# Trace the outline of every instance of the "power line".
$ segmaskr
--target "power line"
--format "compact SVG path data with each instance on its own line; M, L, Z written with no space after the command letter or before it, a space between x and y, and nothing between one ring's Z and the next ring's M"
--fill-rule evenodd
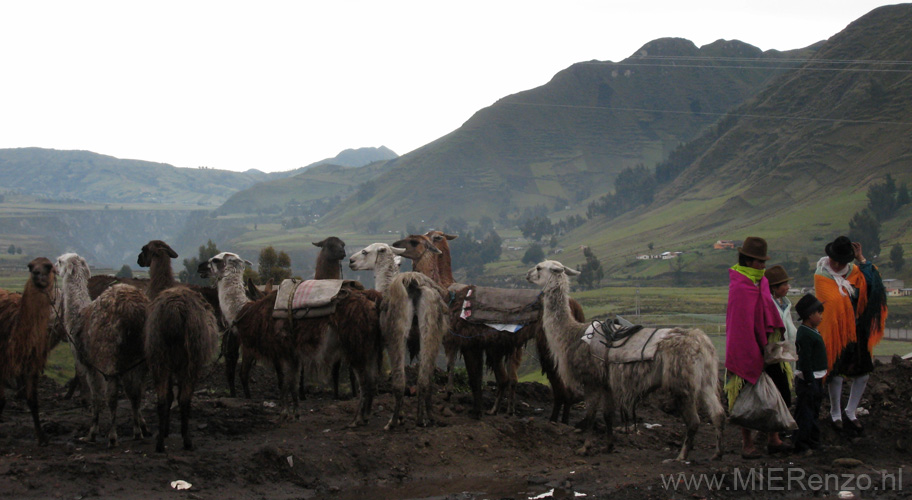
M572 105L564 104L550 104L515 102L504 102L500 104L522 106L552 108L561 108L631 112L704 115L711 116L726 116L778 120L794 120L820 122L835 123L860 124L901 125L912 125L912 122L902 121L890 121L822 118L795 116L778 116L742 113L711 112L680 110L634 108Z

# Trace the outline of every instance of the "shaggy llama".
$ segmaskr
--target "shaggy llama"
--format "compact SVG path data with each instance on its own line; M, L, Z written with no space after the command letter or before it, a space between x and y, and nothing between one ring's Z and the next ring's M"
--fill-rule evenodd
M48 328L52 307L55 301L55 283L56 275L53 264L48 258L40 257L29 262L28 267L30 274L22 293L8 293L0 298L0 416L5 406L5 387L7 383L16 380L24 383L27 404L30 410L39 444L44 445L48 444L48 439L41 426L38 405L38 383L47 361L49 337Z
M589 325L573 320L569 313L569 275L579 275L578 271L563 266L559 261L547 260L528 270L527 280L543 288L544 297L543 326L560 375L568 385L583 388L588 403L593 398L602 398L608 424L609 446L611 442L611 411L613 393L625 412L630 413L642 398L659 388L667 390L682 402L683 418L686 428L685 438L676 460L685 461L692 448L700 422L699 407L708 413L716 432L716 449L713 458L720 458L722 453L721 443L725 414L721 403L716 352L708 337L699 329L673 329L672 334L658 342L655 358L651 360L626 363L610 363L598 359L591 354L589 344L581 340ZM589 440L580 452L586 452L590 444Z
M143 393L143 382L147 372L145 363L143 330L149 302L144 293L132 285L114 284L93 301L90 297L88 286L90 271L85 259L74 253L58 256L56 268L62 282L65 323L74 357L86 379L92 407L92 417L88 440L94 443L98 433L100 416L105 399L112 419L107 438L109 448L117 444L116 416L119 384L123 386L132 409L134 439L141 439L150 433L140 412Z
M192 395L197 382L207 364L211 361L217 346L218 335L216 318L211 307L199 293L186 287L176 286L170 259L179 257L164 241L154 240L144 246L137 259L138 266L149 267L150 279L147 294L151 302L144 331L146 357L157 399L157 412L159 424L155 451L164 452L164 439L170 434L170 413L174 395L171 387L176 385L181 421L181 432L184 450L193 450L189 429Z
M442 298L446 292L427 276L415 272L399 273L398 255L406 251L381 243L375 243L352 255L349 265L352 270L374 270L375 288L382 293L380 323L390 361L395 402L393 416L384 429L388 430L402 422L401 411L405 386L405 372L407 344L414 325L418 335L420 348L418 378L418 405L417 426L427 426L432 422L431 403L433 375L440 344L448 328L448 309Z

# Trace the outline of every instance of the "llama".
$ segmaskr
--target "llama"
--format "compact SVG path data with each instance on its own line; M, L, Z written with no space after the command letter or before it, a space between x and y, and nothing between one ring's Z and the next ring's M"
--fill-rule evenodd
M176 286L170 259L179 257L164 241L154 240L144 245L137 259L138 265L149 268L150 278L147 294L150 300L146 324L144 329L146 358L157 398L157 412L159 425L156 442L156 452L164 452L164 439L170 434L170 411L174 396L172 386L177 385L183 443L184 450L192 450L193 446L189 431L191 403L194 388L205 366L211 361L217 346L218 331L216 318L211 307L199 293L186 287Z
M8 381L19 380L24 382L26 398L32 417L38 443L43 446L48 443L48 439L41 427L38 405L38 383L47 361L49 337L48 332L49 319L56 296L55 291L56 275L53 264L48 258L38 257L29 262L28 267L30 274L22 293L7 293L4 297L0 297L0 416L5 406L4 388Z
M575 276L580 273L552 260L547 260L530 269L527 274L527 281L543 287L544 298L543 328L562 379L569 385L583 388L588 403L592 397L602 398L608 424L609 446L611 442L610 412L615 394L625 414L632 411L639 400L659 388L666 389L683 403L683 418L686 428L685 438L676 460L682 461L687 459L700 423L698 407L702 406L709 415L716 432L716 449L713 459L721 458L722 452L721 442L724 423L724 410L720 401L716 352L708 337L699 329L671 329L672 334L658 342L654 359L625 363L611 363L599 360L591 353L589 344L580 340L589 325L575 321L569 315L569 275ZM585 452L589 445L588 441L581 451Z
M431 391L435 362L440 344L448 328L448 309L442 298L447 292L424 274L413 272L398 274L398 254L405 252L382 243L375 243L352 255L349 265L352 270L374 270L375 288L384 295L381 306L380 323L391 364L395 402L393 416L384 429L388 430L402 423L401 410L405 385L406 345L411 334L413 322L417 326L420 349L418 384L418 408L417 425L423 427L432 423L431 406Z
M116 414L118 399L118 386L122 384L132 407L134 439L139 440L150 433L140 412L143 392L143 383L147 370L145 364L143 331L149 302L144 293L132 285L114 284L93 301L88 290L90 271L87 262L77 254L69 253L59 256L55 267L63 283L63 292L66 328L70 338L70 346L81 371L85 376L92 402L92 420L87 440L94 442L98 433L100 413L105 396L111 416L111 426L107 436L109 448L117 445Z
M245 355L241 381L245 380L245 366L254 358L266 359L285 375L281 387L283 406L282 419L298 419L298 386L302 362L308 362L322 367L337 359L340 353L354 370L359 387L359 401L355 416L349 427L366 425L370 414L375 387L375 376L379 362L380 332L376 304L374 295L350 286L345 296L337 301L335 311L329 316L291 320L276 320L272 315L276 298L276 291L257 301L249 301L244 294L241 278L244 267L250 263L229 252L223 252L200 264L200 275L217 277L222 312L237 331Z
M482 402L482 386L484 358L494 374L496 383L495 403L487 413L496 415L505 401L507 414L515 414L515 390L518 379L517 371L521 362L524 346L530 338L543 336L539 321L533 321L514 334L496 330L482 324L470 323L460 318L460 306L465 299L467 288L450 294L451 314L451 335L445 336L443 344L448 360L448 375L447 394L451 393L453 368L456 353L462 352L473 396L473 416L480 417ZM428 275L444 286L454 283L448 241L457 237L438 231L430 231L424 235L413 235L392 245L407 249L401 256L413 259L415 270ZM542 362L542 368L551 383L555 404L551 417L551 421L556 421L563 408L564 423L569 419L570 397L550 363ZM570 300L574 318L584 322L583 309L576 301ZM434 258L423 249L429 244L442 252ZM544 342L538 341L540 359L548 359L547 351L542 352Z
M321 249L317 256L315 267L314 279L318 280L325 279L342 279L342 260L346 257L344 241L337 237L331 236L319 242L311 243ZM332 364L332 386L334 399L339 399L339 384L341 364L341 358ZM354 372L349 367L349 380L354 395L356 395L357 387ZM304 381L301 379L301 397L304 397Z

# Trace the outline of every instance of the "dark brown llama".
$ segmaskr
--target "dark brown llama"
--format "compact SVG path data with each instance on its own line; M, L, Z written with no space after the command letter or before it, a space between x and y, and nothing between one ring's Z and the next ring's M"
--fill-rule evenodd
M340 356L354 369L359 387L359 403L351 426L365 425L370 414L375 387L375 377L382 343L376 302L374 296L354 282L344 288L344 296L337 299L335 311L328 316L300 319L275 319L272 315L276 299L276 291L257 301L249 301L242 292L241 278L246 261L231 252L224 252L199 265L200 275L217 277L222 312L237 331L243 353L241 372L242 384L246 380L252 361L258 359L270 362L284 375L284 382L280 384L282 396L282 418L298 420L298 384L302 367L305 363L318 368L326 367Z
M174 396L172 387L177 385L183 443L184 450L193 449L189 431L189 424L192 394L204 367L211 361L217 346L218 333L217 320L211 307L199 293L186 287L176 286L170 259L179 257L164 241L154 240L144 246L137 259L139 266L150 268L150 280L147 292L151 302L144 331L146 357L157 399L157 410L159 425L155 451L164 452L164 440L170 433L170 411Z
M496 414L505 400L508 414L513 414L515 410L515 388L518 381L518 369L521 363L524 347L530 338L535 338L540 364L551 385L554 404L550 419L557 422L559 414L561 422L568 423L570 406L574 396L561 381L553 364L541 326L540 319L527 325L515 333L501 332L482 325L467 322L459 317L461 304L465 299L466 288L453 293L450 299L452 318L452 333L444 338L444 346L448 359L448 395L452 388L452 366L456 352L470 352L470 358L465 361L476 410L480 411L483 370L482 355L495 376L496 384L495 402L488 414ZM437 270L432 272L439 276L439 283L446 287L455 282L452 271L449 241L458 237L439 231L429 231L424 235L441 253L436 257ZM573 316L577 321L584 322L583 309L579 303L571 299L571 308ZM408 243L406 247L417 248L418 246ZM409 257L408 251L404 256Z
M21 294L15 293L8 293L0 298L0 416L5 406L4 388L7 382L16 380L24 384L27 403L31 413L39 445L47 445L48 439L41 427L38 405L38 384L47 360L49 339L48 328L52 306L55 301L55 285L56 275L53 264L48 258L40 257L31 261L28 265L30 275Z

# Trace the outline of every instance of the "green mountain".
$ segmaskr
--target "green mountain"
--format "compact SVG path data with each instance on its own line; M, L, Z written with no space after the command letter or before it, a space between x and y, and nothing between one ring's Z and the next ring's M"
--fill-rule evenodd
M790 69L780 64L743 65L742 60L779 60L813 53L813 48L787 53L765 52L739 41L720 41L698 48L688 40L669 38L649 42L629 58L619 63L594 61L578 63L555 75L547 85L503 98L491 106L480 111L457 130L392 162L389 172L377 178L373 197L350 199L333 210L323 221L324 226L351 225L383 215L384 223L397 230L412 221L441 220L454 214L470 220L486 215L504 217L530 206L579 205L612 189L615 176L625 168L641 164L651 166L667 157L679 144L694 139L727 111L755 95L772 77Z
M868 187L882 183L888 173L899 183L912 184L912 87L912 38L912 4L879 7L831 38L797 68L773 79L766 87L656 168L664 182L650 205L616 218L596 217L575 232L567 242L568 249L580 244L591 244L597 255L615 263L616 271L635 276L647 267L630 263L636 253L647 253L646 244L652 242L656 249L698 251L711 258L711 244L717 240L742 240L751 234L768 238L774 262L795 261L802 255L814 261L823 254L824 243L849 230L849 220L867 205ZM912 207L905 206L891 219L881 222L880 239L885 254L896 243L912 249ZM712 264L717 267L731 266L734 257L728 252ZM696 259L686 271L706 270L707 259ZM571 250L562 258L575 263L583 260L580 251ZM883 254L878 263L888 262Z

